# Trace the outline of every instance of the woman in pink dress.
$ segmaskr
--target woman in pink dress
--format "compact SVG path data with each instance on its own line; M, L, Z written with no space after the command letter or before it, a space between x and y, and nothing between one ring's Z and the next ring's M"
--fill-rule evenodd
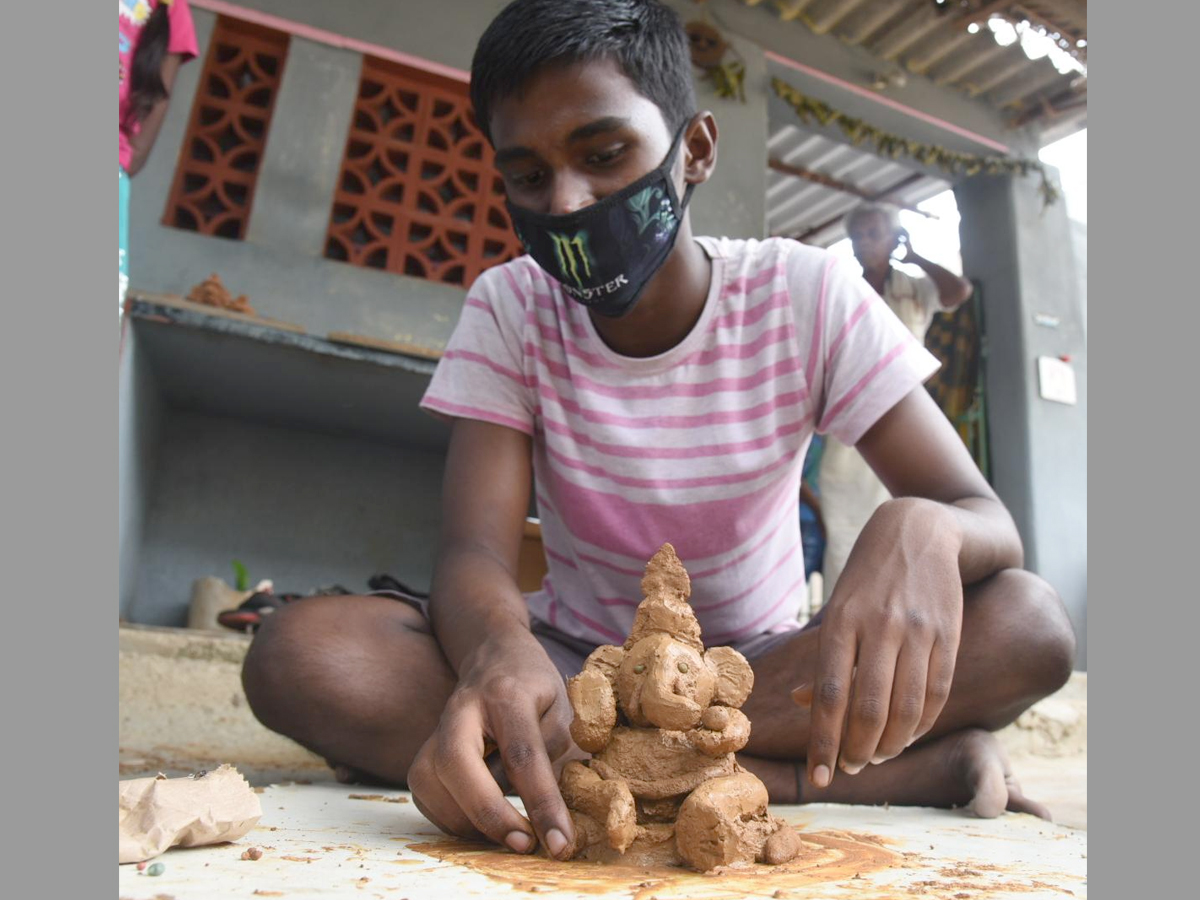
M128 211L130 190L129 179L145 164L165 116L176 74L181 64L196 56L198 51L193 21L186 0L119 0L119 304L123 306L128 280Z

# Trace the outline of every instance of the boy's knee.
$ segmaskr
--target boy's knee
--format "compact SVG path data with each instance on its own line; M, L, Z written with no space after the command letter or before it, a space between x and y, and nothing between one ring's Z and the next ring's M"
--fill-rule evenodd
M1059 594L1045 580L1025 570L1010 569L996 574L997 586L1010 615L1010 621L1019 636L1021 657L1025 664L1023 668L1041 694L1050 694L1062 687L1070 677L1074 665L1076 642L1074 630Z
M372 705L378 701L374 676L378 667L370 665L371 641L418 632L428 635L428 626L419 612L403 604L374 597L332 596L310 598L290 604L265 617L249 648L242 669L242 684L251 710L262 724L303 743L312 723L334 711L345 719L370 718Z
M283 730L288 708L302 679L300 659L314 653L312 630L307 620L312 618L301 604L278 610L264 618L249 647L242 668L242 685L252 712L264 725L275 730Z

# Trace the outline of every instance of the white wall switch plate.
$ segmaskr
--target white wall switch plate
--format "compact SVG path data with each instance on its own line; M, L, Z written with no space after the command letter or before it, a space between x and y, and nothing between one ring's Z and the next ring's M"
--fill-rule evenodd
M1055 357L1041 356L1038 360L1039 388L1040 395L1043 399L1070 405L1077 405L1077 393L1075 372L1069 361Z

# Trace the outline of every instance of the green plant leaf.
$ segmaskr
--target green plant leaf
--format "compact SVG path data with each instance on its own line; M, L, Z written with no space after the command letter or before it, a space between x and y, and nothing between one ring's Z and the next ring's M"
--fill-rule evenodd
M248 572L246 566L240 561L235 559L231 561L235 574L235 586L238 591L244 591L248 590Z

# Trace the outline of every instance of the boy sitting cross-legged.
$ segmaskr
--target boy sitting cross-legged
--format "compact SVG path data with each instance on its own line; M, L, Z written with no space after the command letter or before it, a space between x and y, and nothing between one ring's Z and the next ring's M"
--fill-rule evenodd
M969 805L981 816L1045 809L1023 797L992 734L1066 681L1073 663L1073 633L1056 593L1022 566L1022 547L1013 522L921 384L937 365L865 282L824 251L784 239L736 240L693 236L687 202L716 166L718 133L713 114L696 110L687 42L676 14L653 0L517 0L500 13L477 44L470 84L478 120L494 147L514 224L529 254L486 272L475 282L422 406L454 423L445 474L442 534L430 601L379 596L316 598L286 607L263 624L244 665L245 690L259 719L329 759L342 775L408 785L424 814L448 833L484 837L524 853L540 842L557 858L570 851L572 824L556 784L555 771L574 755L564 683L598 644L621 642L633 619L643 566L661 544L671 542L692 576L692 603L707 645L731 644L750 660L757 683L744 710L753 728L740 762L764 780L773 801ZM823 615L803 629L797 622L805 587L797 509L802 460L816 430L857 448L893 494L864 528ZM530 488L535 488L549 570L541 590L523 597L514 578ZM503 798L508 786L522 797L528 819Z

